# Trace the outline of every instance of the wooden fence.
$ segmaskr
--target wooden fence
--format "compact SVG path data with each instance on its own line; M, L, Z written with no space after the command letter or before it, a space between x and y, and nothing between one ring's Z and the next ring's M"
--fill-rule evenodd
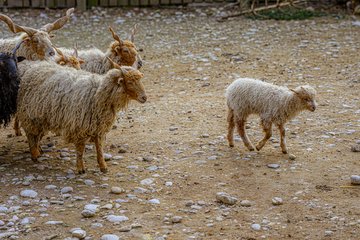
M184 5L190 3L215 2L231 2L236 0L0 0L0 8L6 7L9 8L30 8L28 7L37 8L63 8L76 7L82 9L90 8L94 6L109 7L121 7L125 6L142 7L151 6L174 5Z

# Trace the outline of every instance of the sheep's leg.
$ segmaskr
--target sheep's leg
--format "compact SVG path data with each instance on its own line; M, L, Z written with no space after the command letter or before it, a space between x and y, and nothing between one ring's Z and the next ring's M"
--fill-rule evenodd
M103 138L102 138L98 136L94 137L94 139L95 144L97 153L97 159L100 169L100 171L106 173L107 171L107 166L104 159L103 154Z
M83 157L85 146L85 142L81 142L76 144L76 167L79 174L84 174L85 172L85 168L84 164Z
M286 154L287 152L286 142L285 135L285 129L283 124L279 124L281 125L278 125L280 133L280 144L282 151L282 153Z
M270 122L262 121L262 124L263 130L265 133L265 135L263 139L257 143L256 148L259 152L260 151L268 140L272 135L272 123Z
M250 151L254 151L254 147L250 141L246 133L245 128L245 122L247 122L243 119L237 119L236 117L236 120L238 132L244 144L249 150Z
M31 158L34 162L38 162L38 158L41 154L39 143L41 136L27 133L27 137L30 149L31 157Z
M235 126L234 115L234 114L233 110L229 108L228 111L228 115L227 119L228 123L228 132L227 136L228 142L230 147L234 147L233 135Z
M16 115L14 120L14 124L13 128L15 131L15 135L18 136L22 136L22 134L20 128L19 121L17 115Z

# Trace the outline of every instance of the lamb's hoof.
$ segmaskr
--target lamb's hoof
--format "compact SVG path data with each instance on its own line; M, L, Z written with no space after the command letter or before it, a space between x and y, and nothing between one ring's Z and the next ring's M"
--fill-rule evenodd
M107 173L108 171L108 169L106 168L101 168L100 171L104 173Z
M85 170L83 168L82 170L78 170L78 173L81 174L85 174Z

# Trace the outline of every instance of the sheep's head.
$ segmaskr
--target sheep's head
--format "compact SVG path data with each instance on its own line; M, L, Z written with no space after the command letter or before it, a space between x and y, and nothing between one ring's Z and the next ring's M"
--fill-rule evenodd
M0 14L0 20L4 21L8 26L11 32L15 33L24 32L23 41L25 46L32 49L34 53L36 53L38 59L43 60L55 55L55 52L50 39L51 39L52 35L50 35L50 32L62 28L65 24L70 18L71 14L74 12L74 8L70 8L72 9L67 10L66 15L52 23L47 24L39 29L32 28L18 25L13 22L12 19L5 15Z
M130 35L130 40L121 40L119 36L115 33L111 27L109 29L115 41L116 42L112 42L110 46L112 53L120 59L117 63L122 66L134 66L135 68L140 69L143 65L141 57L137 50L135 45L134 42L134 37L136 32L137 26L138 25L135 25Z
M134 68L127 66L121 66L114 62L109 58L107 59L113 64L113 68L118 69L119 69L121 73L117 79L116 77L117 84L121 85L126 93L130 98L131 99L138 101L141 103L145 103L147 100L147 98L144 87L141 81L142 77L143 79L143 74L138 70Z
M78 57L77 47L74 47L74 51L72 55L66 55L59 49L55 47L53 48L56 50L57 54L55 58L55 62L60 65L65 66L72 67L78 70L82 69L81 68L81 64L85 63L84 62L84 60Z
M22 57L17 57L16 54L17 49L18 49L23 42L19 42L16 46L11 53L0 53L0 72L6 76L3 80L7 80L10 81L14 78L17 78L17 62L20 62L24 60L24 58Z
M292 91L300 98L305 109L309 110L310 111L315 111L317 104L315 100L316 90L310 86L308 85L304 85L306 86L301 86L294 89L295 90L290 90Z

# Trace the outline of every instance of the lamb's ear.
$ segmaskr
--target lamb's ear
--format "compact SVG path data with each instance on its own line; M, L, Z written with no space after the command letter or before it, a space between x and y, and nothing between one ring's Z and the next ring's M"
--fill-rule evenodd
M18 56L17 59L18 64L20 62L21 62L26 59L26 58L22 56Z

